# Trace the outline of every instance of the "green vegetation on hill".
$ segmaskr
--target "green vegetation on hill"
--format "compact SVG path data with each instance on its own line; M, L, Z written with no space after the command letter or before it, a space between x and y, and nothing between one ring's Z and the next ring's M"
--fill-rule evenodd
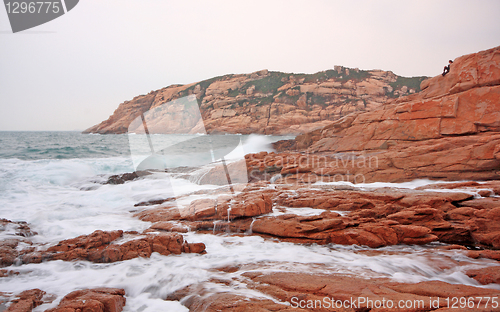
M310 83L323 82L329 79L334 78L339 81L346 81L350 80L359 81L368 78L370 75L369 71L341 67L339 71L331 69L329 70L319 72L312 74L293 74L297 79L305 78L304 83ZM347 71L349 71L349 75L347 75Z
M414 89L416 93L420 92L420 85L422 81L428 78L428 77L423 76L411 77L405 77L397 76L397 80L394 82L388 84L394 89L392 90L398 90L402 88L403 86L407 86L409 91L409 89ZM390 93L387 93L388 96L393 97L398 97L392 92Z

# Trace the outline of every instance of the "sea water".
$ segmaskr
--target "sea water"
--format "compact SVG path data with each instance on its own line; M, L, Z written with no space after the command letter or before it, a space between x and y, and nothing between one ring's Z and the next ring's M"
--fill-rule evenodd
M139 258L108 264L97 264L84 261L51 261L38 264L15 265L6 269L21 272L17 275L0 278L0 292L15 294L28 289L39 288L58 297L53 303L38 307L33 311L40 311L56 306L65 294L77 289L96 287L117 287L126 289L127 304L124 311L188 311L179 303L164 300L168 294L194 283L203 283L214 292L230 292L252 297L272 298L244 286L242 272L225 273L215 269L226 266L238 266L246 270L352 274L365 277L388 277L400 282L415 282L433 280L478 286L478 283L464 274L467 269L494 265L495 261L467 258L463 251L438 251L432 246L391 246L374 250L366 247L331 245L301 245L268 240L257 236L235 237L228 234L211 235L190 232L183 235L188 242L204 242L207 254L187 254L164 256L154 252L150 258ZM195 191L212 190L222 187L214 185L199 185L185 178L161 179L152 175L117 185L101 184L111 175L135 171L127 135L85 135L75 132L0 132L0 218L28 222L31 229L39 234L30 238L35 245L44 248L62 240L92 233L97 230L143 231L152 224L133 217L134 205L138 202L165 198L169 183L175 183L185 202L200 198L200 194L189 195ZM283 137L259 136L240 136L245 152L273 151L270 143ZM316 211L308 207L296 208L282 207L271 214L294 213L301 215L316 215ZM408 188L423 186L434 182L418 181L412 184L357 185L363 188L386 186ZM213 277L243 282L236 286L208 283ZM10 238L12 233L5 231L0 234L1 239Z

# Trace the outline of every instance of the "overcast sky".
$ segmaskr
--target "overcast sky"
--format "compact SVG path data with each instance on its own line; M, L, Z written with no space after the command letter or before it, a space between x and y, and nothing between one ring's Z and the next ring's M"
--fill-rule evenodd
M172 84L185 84L229 73L247 73L263 69L299 73L311 73L332 68L336 65L366 69L390 70L401 76L433 76L440 74L449 59L500 45L500 0L466 1L451 0L377 1L322 1L318 0L298 1L289 0L239 1L93 0L81 0L75 8L63 16L45 24L23 32L12 34L5 8L0 6L0 130L83 130L107 118L121 102Z

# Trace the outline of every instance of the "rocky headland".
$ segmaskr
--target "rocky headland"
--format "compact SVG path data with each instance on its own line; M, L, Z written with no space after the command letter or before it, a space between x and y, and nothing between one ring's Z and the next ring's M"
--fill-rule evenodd
M353 100L358 106L346 103L319 108L332 111L332 119L303 119L305 124L330 120L324 127L300 135L293 140L275 143L276 152L245 155L249 184L221 187L179 196L137 203L130 211L134 217L151 224L144 232L99 231L47 246L37 246L29 239L36 235L26 223L1 220L3 228L17 234L18 238L3 241L1 247L2 278L18 274L15 265L48 261L69 261L82 260L98 263L112 263L140 257L147 258L155 252L168 257L194 252L196 257L209 256L212 251L202 242L187 243L184 236L190 233L236 237L258 237L279 244L294 244L308 246L326 246L331 249L353 247L353 254L386 257L396 254L411 254L428 260L430 278L424 281L398 282L387 276L358 275L339 271L329 271L325 263L312 263L294 268L288 263L253 262L228 265L212 268L213 278L177 289L161 299L180 302L192 311L500 311L500 47L457 58L446 76L438 76L422 81L419 92L402 97L389 98L385 84L399 79L386 72L365 72L367 81L380 83L380 92L357 94L370 96L370 101ZM126 123L156 103L163 103L181 92L196 94L202 105L211 105L206 129L212 131L274 133L281 121L269 124L269 112L275 107L294 106L293 115L300 111L298 104L278 102L282 94L306 98L304 103L325 91L351 90L349 94L332 93L331 97L351 96L360 91L362 81L345 80L347 68L333 73L345 78L326 78L322 81L310 82L297 76L278 78L280 86L267 104L268 120L256 131L245 121L245 128L231 127L231 122L245 118L261 118L256 115L237 115L222 117L226 110L245 110L246 105L229 109L218 101L238 93L233 99L266 94L255 82L279 75L265 71L250 75L230 76L209 83L165 88L124 103L109 120L88 130L88 132L117 133L126 131ZM96 288L72 291L52 311L121 311L125 303L125 289ZM10 304L7 311L26 311L55 300L39 289L33 289L14 295L0 294ZM370 182L409 182L417 179L445 180L454 182L432 183L428 181L419 187L400 184L364 184ZM126 183L148 176L131 174L108 178L109 184ZM444 282L433 274L453 269L458 279ZM206 173L200 183L217 181L221 171L216 169ZM349 69L349 76L359 73ZM345 88L351 82L356 88Z
M376 70L366 71L338 66L333 69L313 74L293 74L263 70L254 73L226 75L186 85L174 85L142 95L121 104L108 119L84 131L84 133L114 134L127 133L129 125L134 119L147 111L179 98L190 95L196 96L207 133L273 134L278 135L298 134L321 128L333 121L354 112L371 110L381 106L389 99L420 92L420 82L427 77L415 77L409 78L398 76L389 71ZM177 129L171 125L168 130L174 133Z

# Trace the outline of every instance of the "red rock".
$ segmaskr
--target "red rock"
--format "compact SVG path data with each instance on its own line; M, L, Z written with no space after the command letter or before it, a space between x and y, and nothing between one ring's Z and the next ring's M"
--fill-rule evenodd
M431 234L429 234L423 237L414 238L408 237L404 237L401 241L401 243L409 245L422 245L427 244L431 242L438 241L439 239L439 237L435 235Z
M226 168L231 175L231 180L230 180L232 184L239 183L249 183L246 161L241 159L240 161L232 162L227 164L225 168L223 164L217 164L200 178L196 183L203 184L208 184L225 186L230 184L228 178L226 174Z
M252 133L285 135L309 132L319 129L351 112L369 110L382 105L389 97L387 90L393 88L389 85L398 78L390 71L381 76L379 71L369 71L356 78L344 74L343 78L329 77L329 70L319 79L312 75L306 75L301 79L293 82L280 80L289 78L289 73L268 72L259 76L255 73L235 75L227 75L206 80L202 82L184 85L174 85L136 97L119 105L115 112L105 121L86 130L85 133L126 133L128 129L138 131L135 126L131 124L134 119L149 110L157 108L182 96L194 95L198 101L205 129L200 129L195 120L186 115L184 122L180 122L178 116L150 116L148 128L151 133L192 133L201 132L206 129L207 133L237 133L248 134ZM262 89L252 81L262 81L261 79L272 81L271 85L266 82L266 91ZM394 95L407 94L411 86L404 86L395 91ZM414 77L410 80L420 82L421 78ZM160 125L169 124L167 130ZM239 101L245 101L244 105L238 105ZM277 94L270 98L268 94ZM176 109L175 104L170 104ZM260 157L265 156L263 152Z
M310 222L308 222L308 224L315 227L318 231L337 230L344 229L346 226L342 219L337 218L331 219L333 218L327 218L323 219L317 220Z
M241 312L252 311L271 311L290 312L294 311L301 312L307 310L301 309L294 309L284 306L269 299L259 298L254 298L250 299L244 296L227 292L221 293L206 293L201 292L202 295L191 296L188 300L183 300L183 304L191 311L204 311L208 312L215 311ZM184 297L184 293L181 290L172 295L168 296L168 300L180 300Z
M217 201L212 199L199 199L193 201L189 206L188 211L184 213L187 216L183 217L192 220L201 220L212 219L216 216L216 211Z
M466 201L460 202L459 205L464 206L471 207L479 209L491 209L495 208L500 207L500 200L496 198L477 198L479 199L474 199Z
M181 219L181 214L177 206L169 205L170 206L159 207L150 209L146 209L142 211L136 213L133 215L143 221L154 222L164 221L177 220Z
M126 292L122 289L108 288L98 288L94 289L78 290L70 293L64 297L56 308L47 310L47 312L81 312L85 311L106 312L118 312L122 311L126 301L124 296Z
M478 191L478 194L482 197L487 197L491 196L495 194L494 191L486 190L480 190L482 191Z
M230 203L229 218L248 217L253 217L272 212L272 201L270 197L263 194L254 193L250 193L247 195L238 196Z
M500 221L500 206L498 206L498 207L490 209L486 209L480 210L475 211L474 214L476 217L483 218L487 219L491 221Z
M392 283L386 286L395 291L409 293L426 297L439 297L445 299L455 297L467 297L486 296L491 295L496 296L497 290L493 290L470 286L449 284L441 281L429 281L427 282L422 282L413 284L399 283Z
M477 209L470 207L456 207L457 202L465 202L471 195L459 192L439 192L386 189L378 189L371 191L355 191L335 190L336 186L325 186L320 189L308 189L297 186L276 185L274 189L264 191L252 183L251 191L244 191L232 204L241 203L243 209L249 206L245 200L258 198L257 194L269 197L269 207L274 203L279 207L308 207L351 211L348 215L341 217L337 212L325 212L318 215L305 217L297 216L290 210L289 214L276 217L264 217L254 220L237 218L223 224L216 225L212 222L200 221L180 222L194 230L227 231L239 233L246 232L266 237L272 236L284 241L299 243L313 243L324 244L329 243L367 245L373 247L379 247L398 244L424 244L435 241L453 244L479 244L483 246L496 246L500 238L500 224L491 215L489 219L476 215ZM218 205L217 212L222 220L226 219L230 201L225 201L223 205Z
M11 227L14 231L16 235L23 237L30 237L36 235L37 235L37 233L31 230L29 226L26 222L22 221L18 221L16 222L5 219L1 218L3 219L0 219L0 225L5 228L6 227Z
M282 168L281 172L281 175L293 174L302 173L306 173L311 171L312 169L311 167L305 166L301 166L297 164L293 164Z
M498 249L500 248L500 231L490 231L489 232L487 228L486 229L482 229L482 231L477 231L472 233L471 235L475 242L484 245Z
M33 252L26 254L21 257L23 263L41 263L44 259L44 254L41 252Z
M473 198L473 195L468 194L464 193L454 192L447 193L427 192L411 192L405 196L400 202L401 203L408 206L418 205L428 205L434 208L441 210L447 210L442 208L446 203L457 202L464 202L465 200Z
M480 283L484 285L491 284L491 283L500 284L500 266L491 266L493 267L488 267L480 269L470 270L466 272L467 275L472 278L476 280Z
M422 226L408 225L393 225L392 227L398 235L398 239L401 240L405 238L419 238L427 236L431 231L430 229Z
M190 229L180 224L174 223L167 221L161 221L153 224L150 228L150 229L154 230L158 230L170 232L174 232L185 233Z
M479 187L483 184L473 181L468 181L466 182L446 183L438 183L430 185L428 185L416 188L417 190L436 189L453 189L462 188L475 187Z
M0 219L0 227L3 231L7 229L14 232L18 238L10 238L4 239L0 241L0 267L9 266L15 263L17 258L24 256L24 254L30 250L26 248L18 248L20 242L22 242L31 245L32 243L28 238L38 233L32 231L29 226L26 222L20 221L16 222L5 219Z
M468 220L475 216L475 211L476 213L477 209L469 207L460 207L447 212L446 217L450 220Z
M18 240L10 239L5 239L7 240L0 241L0 266L8 266L12 265L15 261L19 253L16 248L18 244Z
M448 250L467 250L467 248L463 246L459 245L449 245L445 246L440 246L439 249Z
M176 220L201 221L208 220L224 220L245 217L253 217L272 212L272 201L268 195L250 191L238 194L233 198L229 196L225 195L220 196L216 199L200 199L192 201L188 208L181 211L175 207L162 207L145 210L135 214L142 220L158 223L151 228L165 230L172 230L171 226L164 222Z
M132 259L138 257L150 257L153 252L157 252L163 255L176 254L181 254L181 252L193 252L200 253L204 251L204 244L200 243L194 244L190 244L184 241L183 236L177 233L147 234L121 244L115 242L116 238L121 237L124 233L121 231L113 231L109 232L101 231L96 231L89 235L83 235L69 240L61 241L58 245L48 248L46 252L35 257L28 253L23 259L27 263L39 258L50 260L63 260L68 261L80 259L100 263L106 263Z
M385 246L386 245L394 245L398 244L399 241L397 231L396 231L391 227L389 227L385 224L376 224L366 223L368 224L363 224L359 226L361 228L375 235L379 238L383 240Z
M329 242L337 244L348 245L354 245L367 246L373 248L382 247L387 245L383 239L376 235L368 231L360 229L344 229L346 230L336 231L331 233L329 237Z
M16 299L12 300L12 302L8 308L7 308L6 312L30 312L34 308L38 306L43 303L42 298L46 293L39 289L32 289L21 292Z
M471 250L467 252L467 256L473 258L486 258L495 260L500 261L500 250Z
M0 269L0 277L5 277L13 275L17 275L20 273L17 271L8 270L4 269Z
M84 235L71 239L65 240L60 242L56 245L48 248L47 251L52 252L69 251L74 249L79 248L87 249L100 247L106 245L115 240L123 235L123 231L119 230L106 232L107 231L96 230L92 234L88 235Z
M122 254L122 260L127 260L139 257L149 258L153 251L153 247L148 240L144 238L140 238L135 240L129 241L121 245L116 246ZM89 260L93 260L96 262L100 262L99 256ZM97 254L100 255L99 251ZM165 249L168 250L168 248Z
M429 208L424 206L416 206L387 216L388 219L397 221L402 224L413 224L417 222L443 221L444 212L433 208Z
M183 248L182 246L182 251L188 253L204 253L206 247L204 243L194 243L188 244L190 243L184 243Z
M266 234L281 237L303 238L307 237L307 232L315 231L318 229L311 225L300 223L296 221L282 220L274 218L261 218L254 221L252 228L252 232Z
M398 182L424 178L447 180L500 180L500 147L500 82L496 77L500 76L499 54L500 46L492 49L458 58L453 65L453 72L444 77L440 75L422 82L422 91L416 95L398 99L372 111L352 113L344 120L335 122L314 133L297 137L294 144L287 144L296 148L302 138L308 138L305 145L301 140L301 148L314 155L344 153L356 153L359 159L372 152L377 161L367 167L321 165L313 170L308 179L314 181L313 174L324 180L337 176L347 180L357 177L364 182L376 182L381 181ZM300 171L286 170L287 173L300 174ZM490 77L483 80L477 77ZM298 169L289 165L291 169Z

